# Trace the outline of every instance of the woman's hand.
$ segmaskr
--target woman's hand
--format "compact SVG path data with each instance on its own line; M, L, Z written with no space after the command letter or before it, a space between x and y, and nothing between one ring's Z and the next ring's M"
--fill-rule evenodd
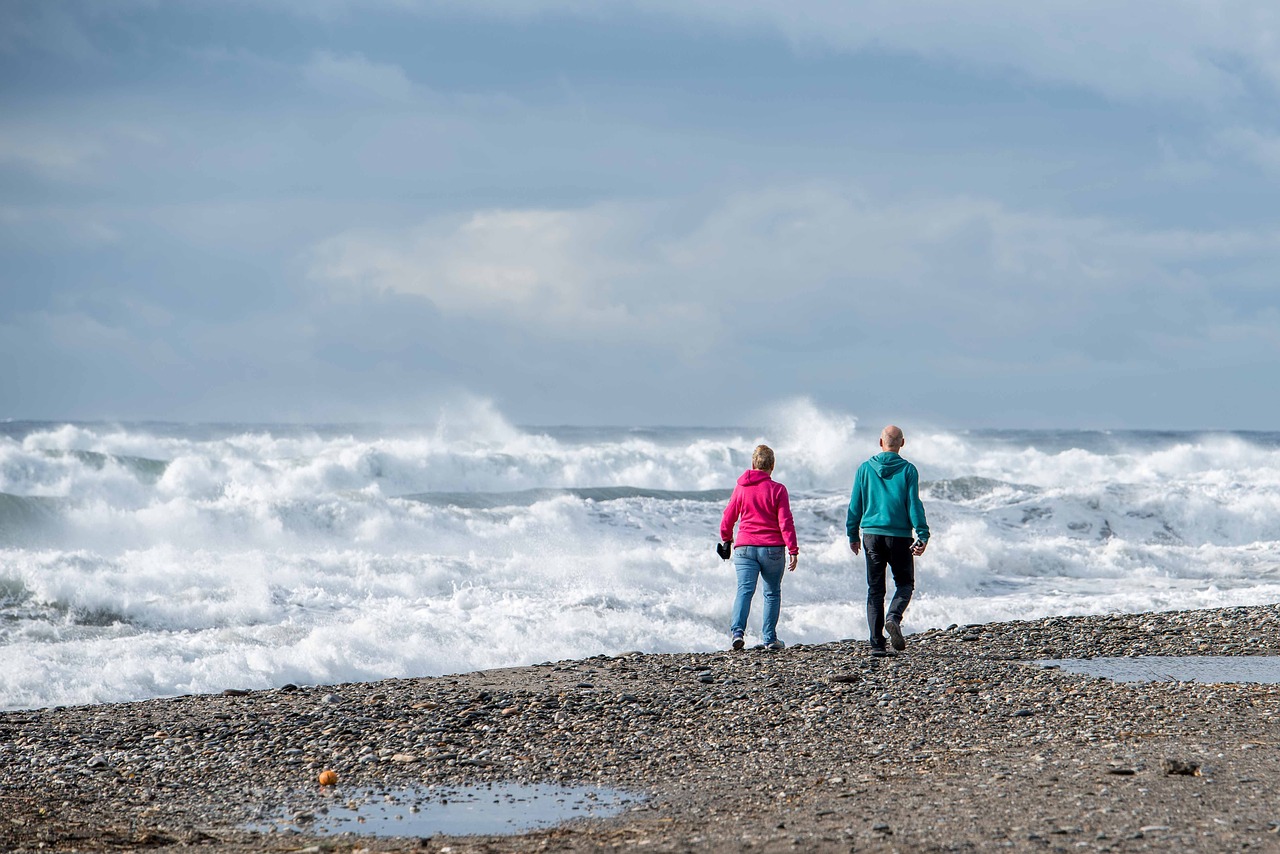
M788 571L794 572L797 566L798 560L798 554L790 554L788 562Z

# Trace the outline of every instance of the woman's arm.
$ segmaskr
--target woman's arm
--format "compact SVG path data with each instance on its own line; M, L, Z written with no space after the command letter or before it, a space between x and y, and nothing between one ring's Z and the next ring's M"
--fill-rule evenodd
M785 487L779 484L779 495L777 516L779 530L789 553L793 556L798 553L798 540L793 516L789 504L789 495Z
M741 488L735 485L734 490L722 516L720 531L720 539L724 542L733 542L734 524L738 521L741 511Z

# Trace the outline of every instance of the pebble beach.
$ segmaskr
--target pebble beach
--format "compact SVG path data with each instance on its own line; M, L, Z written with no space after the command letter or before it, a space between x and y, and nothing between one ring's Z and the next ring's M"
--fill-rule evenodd
M1117 656L1251 656L1280 654L1280 605L1205 610L1070 617L951 627L907 635L908 649L892 658L872 659L865 642L848 640L769 651L644 654L632 652L440 677L249 691L0 713L0 850L416 851L683 850L834 851L1280 851L1280 685L1251 683L1117 682L1042 665L1043 660ZM634 797L619 815L502 836L411 836L323 835L307 829L331 805L356 790L416 791L427 802L457 787L489 783L545 783L609 787ZM288 829L260 829L271 814L293 818ZM321 787L318 774L333 769L339 783Z

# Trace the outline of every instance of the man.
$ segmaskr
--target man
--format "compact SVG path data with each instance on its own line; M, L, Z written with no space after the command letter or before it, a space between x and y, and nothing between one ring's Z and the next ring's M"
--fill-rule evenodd
M846 522L851 549L856 556L861 546L865 548L868 588L867 609L872 656L887 656L885 631L895 651L906 649L900 622L914 590L914 558L924 553L930 535L924 510L918 494L918 473L915 466L898 455L905 442L901 428L890 424L883 429L879 441L882 452L862 463L857 470ZM895 593L886 616L884 609L886 586L886 565L891 569L895 585Z

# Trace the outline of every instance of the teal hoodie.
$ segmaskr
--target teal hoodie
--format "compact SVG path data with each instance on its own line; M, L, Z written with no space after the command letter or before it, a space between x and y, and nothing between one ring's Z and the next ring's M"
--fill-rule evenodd
M882 452L862 463L857 470L846 522L847 534L851 542L859 537L859 529L864 533L890 536L909 537L913 535L924 543L929 540L929 532L923 506L918 495L918 473L915 466L894 452Z

